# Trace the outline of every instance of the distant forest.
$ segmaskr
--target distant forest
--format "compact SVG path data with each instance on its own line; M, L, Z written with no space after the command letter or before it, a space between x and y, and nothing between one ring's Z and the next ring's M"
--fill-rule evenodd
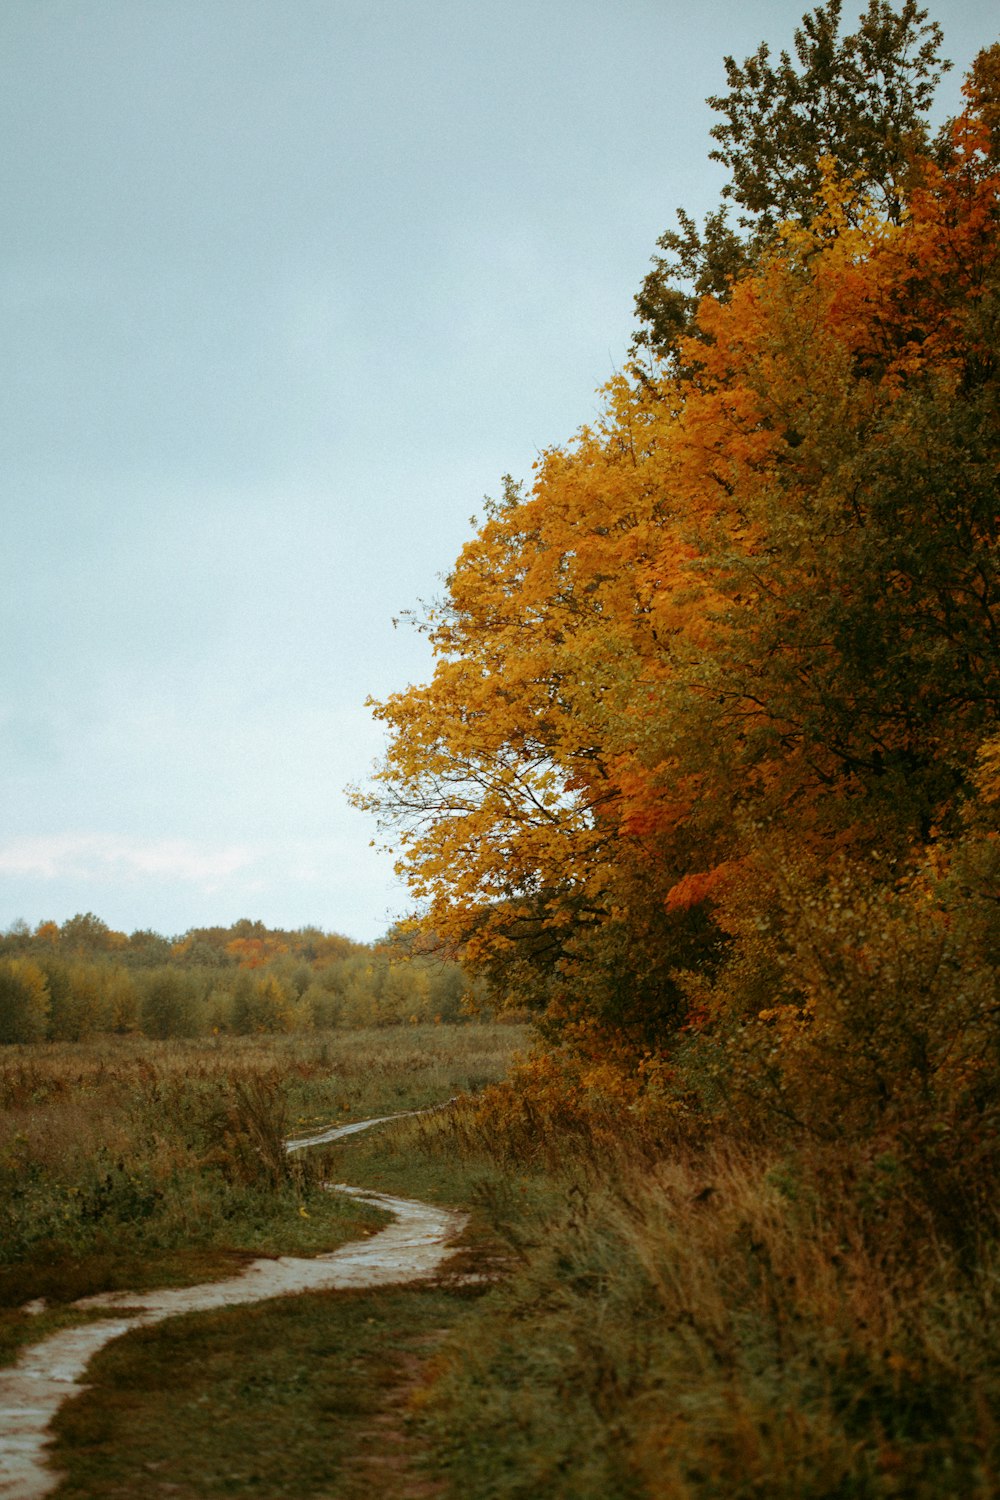
M381 942L368 946L309 925L293 931L267 928L261 921L243 919L228 927L194 928L174 940L145 929L124 935L90 912L62 922L15 923L0 936L0 1044L49 1040L74 1041L96 1034L142 1034L158 1038L262 1033L325 1028L460 1020L471 997L468 981L457 963L440 959L396 928Z

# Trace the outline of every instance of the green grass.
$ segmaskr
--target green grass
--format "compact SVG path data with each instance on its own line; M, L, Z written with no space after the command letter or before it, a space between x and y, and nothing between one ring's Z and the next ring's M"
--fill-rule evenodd
M1000 1494L1000 1366L995 1331L1000 1305L1000 1258L988 1223L950 1242L930 1230L881 1156L751 1143L732 1133L700 1141L671 1136L669 1125L601 1107L593 1115L498 1092L488 1101L406 1118L309 1153L311 1173L472 1210L450 1271L428 1286L384 1292L309 1296L137 1330L104 1351L93 1366L95 1386L63 1411L54 1459L67 1470L60 1497L252 1495L361 1500L446 1496L461 1500L977 1500ZM364 1036L321 1061L322 1038L283 1054L282 1108L299 1128L436 1101L503 1071L514 1034L438 1027L419 1039L407 1030L374 1058ZM227 1250L221 1235L154 1256L157 1270L246 1253L233 1243L288 1244L293 1236L336 1233L311 1207L315 1178L272 1180L265 1088L235 1110L244 1130L192 1178L234 1208ZM169 1114L182 1134L222 1084L186 1057L176 1079L160 1059L153 1123ZM229 1053L229 1078L272 1077L271 1040L261 1050ZM80 1263L108 1280L93 1244ZM123 1237L136 1251L141 1219ZM123 1184L122 1205L142 1192ZM57 1304L43 1319L72 1316ZM18 1338L31 1320L16 1312ZM118 1202L106 1186L95 1201ZM469 1270L495 1280L462 1281Z
M363 1293L308 1295L228 1311L178 1318L151 1330L138 1330L105 1349L90 1365L87 1391L61 1410L52 1461L68 1474L55 1493L62 1500L169 1495L179 1500L206 1500L210 1497L260 1495L270 1500L387 1500L395 1494L413 1496L424 1471L426 1452L409 1433L407 1410L419 1372L468 1303L469 1295L431 1287Z

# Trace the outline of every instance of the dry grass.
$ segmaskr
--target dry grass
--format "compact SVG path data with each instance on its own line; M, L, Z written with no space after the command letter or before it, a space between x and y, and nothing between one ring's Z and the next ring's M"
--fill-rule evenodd
M570 1495L585 1500L703 1500L898 1497L914 1500L992 1496L998 1487L1000 1358L995 1337L1000 1271L994 1247L983 1241L975 1258L908 1222L907 1207L842 1155L782 1155L732 1138L697 1146L677 1142L666 1156L646 1123L610 1142L603 1119L589 1144L576 1123L562 1140L550 1119L545 1154L558 1172L508 1174L487 1205L518 1269L457 1332L426 1395L425 1419L458 1492L489 1500ZM484 1160L496 1146L506 1164L512 1160L512 1131L470 1107L419 1125L426 1149Z
M1000 1492L1000 1354L995 1336L1000 1280L993 1230L985 1220L952 1237L938 1234L891 1157L867 1148L766 1146L720 1131L700 1141L682 1137L671 1118L619 1114L604 1100L591 1117L499 1090L334 1148L338 1176L475 1208L467 1246L501 1242L491 1262L502 1278L478 1301L438 1288L432 1327L451 1330L433 1353L418 1343L431 1326L399 1305L400 1326L418 1340L405 1382L416 1454L430 1450L430 1476L480 1500L843 1500L983 1500ZM142 1144L150 1163L186 1161L208 1119L224 1161L202 1162L173 1210L192 1232L225 1201L236 1207L228 1232L249 1238L255 1203L269 1205L257 1237L297 1232L281 1215L309 1183L278 1183L251 1126L275 1070L281 1074L281 1115L291 1126L420 1105L502 1072L513 1037L440 1030L394 1036L392 1055L361 1036L339 1051L322 1039L281 1038L229 1052L124 1050L113 1059L9 1058L6 1150L29 1133L33 1160L50 1172L75 1152L82 1173L109 1141ZM164 1234L169 1217L160 1205L143 1221L141 1188L120 1184L114 1169L87 1189L127 1240ZM253 1387L254 1423L284 1424L290 1383L306 1382L321 1412L326 1388L293 1360L271 1394ZM91 1469L83 1427L75 1493L114 1493L93 1487L118 1464L111 1427ZM192 1418L192 1463L218 1452L219 1493L228 1492L222 1441ZM378 1432L381 1381L394 1384L378 1356L367 1371L367 1430ZM339 1493L314 1453L310 1491L303 1471L296 1494ZM227 1108L243 1119L244 1154L218 1141ZM143 1398L145 1432L155 1431L163 1400L152 1377ZM339 1383L354 1357L354 1344L332 1352L325 1379ZM364 1473L347 1446L341 1452L343 1494ZM114 1098L102 1142L91 1103ZM120 1393L136 1384L135 1356L121 1363ZM230 1342L233 1372L247 1356L242 1334ZM242 1430L235 1374L231 1434ZM63 1454L76 1463L70 1426ZM162 1471L172 1485L197 1482ZM142 1450L138 1466L163 1460ZM100 1260L93 1243L82 1263Z
M10 1050L0 1056L0 1156L10 1193L2 1211L22 1240L4 1239L0 1284L10 1307L0 1315L0 1356L80 1315L64 1305L72 1297L110 1287L208 1280L251 1251L324 1249L361 1232L373 1212L314 1188L326 1167L342 1168L341 1147L290 1157L278 1149L283 1134L331 1121L422 1107L502 1075L519 1036L513 1028L468 1025L300 1037L228 1039L216 1045L134 1041ZM343 1496L432 1494L440 1489L423 1467L424 1445L410 1437L408 1402L435 1343L467 1310L478 1289L450 1283L412 1290L283 1299L251 1308L179 1318L153 1330L138 1330L103 1351L88 1376L89 1390L62 1410L55 1461L66 1473L60 1495L245 1494ZM52 1304L41 1317L30 1317L16 1305L42 1293ZM387 1462L370 1462L374 1444ZM33 1234L47 1212L42 1238Z
M283 1138L317 1124L422 1107L502 1074L517 1038L512 1028L420 1026L353 1033L223 1038L207 1043L118 1038L82 1043L9 1047L0 1052L0 1307L15 1308L37 1296L61 1302L108 1289L198 1280L230 1272L234 1255L327 1250L380 1219L372 1210L321 1192L322 1161L313 1154L286 1155Z

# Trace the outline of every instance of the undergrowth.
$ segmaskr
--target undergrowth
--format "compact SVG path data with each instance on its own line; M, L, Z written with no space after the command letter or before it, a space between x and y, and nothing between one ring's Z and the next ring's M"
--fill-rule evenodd
M1000 1268L989 1224L947 1235L931 1230L889 1163L841 1149L763 1145L720 1131L700 1142L651 1119L620 1116L614 1135L601 1105L588 1132L577 1108L562 1123L550 1107L540 1136L539 1110L505 1087L405 1127L412 1147L480 1172L478 1202L507 1251L507 1275L458 1328L434 1362L417 1402L418 1419L456 1493L491 1500L573 1496L583 1500L740 1500L986 1497L998 1492L1000 1359L994 1331L1000 1303Z
M644 1101L617 1096L609 1074L572 1088L550 1062L526 1064L513 1079L440 1109L290 1160L276 1149L283 1134L330 1121L416 1107L500 1075L511 1043L462 1028L461 1039L407 1033L374 1059L363 1040L337 1053L318 1037L307 1052L223 1048L218 1063L203 1050L75 1058L75 1073L52 1052L7 1057L4 1153L22 1153L8 1179L36 1209L4 1207L11 1223L46 1222L48 1242L4 1239L6 1289L36 1295L50 1263L78 1296L73 1266L112 1285L111 1241L145 1254L182 1280L194 1263L252 1240L283 1247L299 1236L330 1237L315 1179L330 1176L469 1207L473 1214L433 1318L439 1337L415 1351L407 1379L408 1424L422 1468L457 1496L499 1500L985 1500L1000 1488L1000 1357L995 1336L1000 1290L995 1228L984 1190L978 1215L950 1222L941 1209L949 1185L939 1173L922 1186L888 1137L839 1140L747 1130L718 1118L693 1129L694 1116L652 1089ZM260 1421L279 1419L295 1370L252 1395ZM353 1367L351 1348L341 1346L324 1379L341 1382ZM310 1372L318 1411L335 1388ZM374 1373L365 1422L381 1420ZM455 1273L473 1270L490 1279L469 1289Z

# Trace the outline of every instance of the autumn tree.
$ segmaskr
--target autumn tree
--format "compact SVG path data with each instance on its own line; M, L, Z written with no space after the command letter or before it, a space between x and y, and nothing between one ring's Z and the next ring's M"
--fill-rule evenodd
M828 160L809 224L788 224L726 299L704 300L696 333L655 381L610 383L601 421L541 459L530 495L510 484L458 561L442 603L426 624L438 659L433 681L376 706L392 735L378 786L365 801L397 829L403 864L430 928L515 996L543 1006L549 1021L578 1028L587 1017L647 1043L687 1022L691 971L730 973L749 953L727 904L768 900L769 829L793 828L818 877L836 851L906 858L910 845L957 818L979 747L998 715L995 348L997 184L981 110L956 123L952 158L940 171L928 160L904 222L859 197Z
M292 998L276 976L269 974L251 979L246 970L258 967L251 962L245 966L234 990L231 1018L232 1029L239 1034L266 1033L280 1032L292 1029L294 1014Z
M712 659L685 672L707 744L726 745L732 771L746 784L769 783L771 805L806 792L814 805L836 800L840 820L864 820L882 841L893 821L903 839L926 834L961 789L980 739L1000 709L996 503L997 397L991 330L997 317L996 175L975 172L961 150L949 172L914 199L911 219L899 229L874 216L856 228L847 221L842 201L829 205L810 228L789 236L758 274L739 283L728 303L706 306L701 318L711 334L697 387L680 425L690 431L695 416L705 464L723 464L752 545L715 560L716 587L728 599Z
M1000 43L995 43L990 47L983 49L974 60L967 83L966 92L971 113L980 123L983 133L983 144L992 162L996 165L1000 160ZM946 137L944 142L945 154L947 158L950 140Z

